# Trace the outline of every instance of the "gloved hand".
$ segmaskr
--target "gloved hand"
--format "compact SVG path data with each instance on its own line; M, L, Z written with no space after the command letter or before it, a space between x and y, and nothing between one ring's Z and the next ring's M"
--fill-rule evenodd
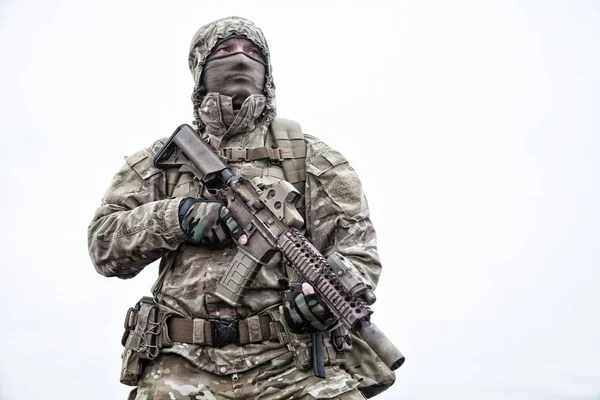
M329 327L336 321L336 317L310 284L306 283L293 285L290 291L285 294L284 315L285 321L292 332L297 333L312 333L325 331Z
M200 200L192 198L187 198L179 204L179 220L181 228L189 238L192 243L210 246L221 247L232 243L231 237L238 241L239 244L243 245L247 243L247 237L243 230L233 218L224 203L220 201L214 201Z

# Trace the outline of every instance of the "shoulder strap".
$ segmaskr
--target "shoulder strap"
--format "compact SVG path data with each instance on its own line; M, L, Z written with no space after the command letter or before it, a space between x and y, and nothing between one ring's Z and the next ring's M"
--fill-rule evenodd
M286 180L294 185L303 196L305 191L306 169L305 163L306 155L306 146L303 133L299 123L288 119L281 118L277 118L270 124L270 129L276 146L283 150L285 149L292 157L282 159L282 167L284 174Z
M304 192L304 183L306 179L306 169L305 165L306 153L306 146L303 133L300 124L292 120L281 118L275 118L270 125L270 129L276 148L264 147L255 148L229 147L220 150L220 156L229 161L243 161L266 160L279 161L281 163L285 179L296 187L303 196Z

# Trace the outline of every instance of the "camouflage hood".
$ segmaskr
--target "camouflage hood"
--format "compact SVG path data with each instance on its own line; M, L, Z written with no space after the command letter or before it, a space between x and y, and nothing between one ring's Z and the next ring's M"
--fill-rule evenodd
M204 125L200 118L199 108L207 92L201 83L201 76L206 59L219 40L235 35L244 36L253 42L261 51L267 67L263 94L266 96L266 106L263 113L258 119L257 123L267 123L273 120L276 115L275 88L272 73L272 69L267 41L262 32L254 23L244 18L232 16L216 20L200 28L194 36L191 43L188 61L190 70L194 80L194 90L192 96L194 107L194 116L199 129Z

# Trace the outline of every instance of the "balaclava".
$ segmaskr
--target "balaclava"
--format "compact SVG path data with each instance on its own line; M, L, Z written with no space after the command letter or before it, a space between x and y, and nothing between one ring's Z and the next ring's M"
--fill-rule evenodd
M234 98L234 108L239 108L243 95L244 90L250 93L260 90L264 99L259 101L260 106L254 106L254 110L242 110L247 113L252 113L260 109L260 115L257 115L254 122L258 124L267 124L276 117L275 94L275 86L273 81L269 50L266 40L261 30L252 21L239 17L227 17L212 22L200 28L194 37L191 43L188 61L194 80L194 90L192 96L194 107L195 122L200 130L205 125L201 118L201 106L205 100L207 93L214 92L230 96L237 91L239 99ZM264 61L264 65L255 60L250 60L246 55L239 53L223 57L219 57L206 61L211 52L220 41L233 37L243 37L253 42L260 49ZM241 72L246 73L254 78L254 87L247 86L243 87L233 84L226 79L229 74ZM265 76L263 82L257 75ZM205 87L205 82L209 82L211 87Z
M244 100L249 96L253 94L262 94L264 88L266 67L264 61L255 58L243 52L238 52L231 54L212 58L206 62L204 68L201 79L201 83L205 88L207 93L215 92L232 97L232 101L234 110L239 110ZM230 37L223 40L228 40L235 37Z

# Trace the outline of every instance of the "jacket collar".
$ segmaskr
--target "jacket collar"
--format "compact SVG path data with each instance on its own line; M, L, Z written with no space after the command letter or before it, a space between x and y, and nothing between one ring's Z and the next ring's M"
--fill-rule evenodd
M215 93L209 93L203 100L200 109L200 117L205 126L204 135L208 136L210 145L216 150L220 149L222 141L228 142L233 136L237 139L243 138L253 131L256 131L258 120L266 106L266 96L259 94L255 94L251 95L246 99L237 113L233 110L231 97ZM266 132L266 129L260 129L259 132ZM236 143L240 140L234 140Z

